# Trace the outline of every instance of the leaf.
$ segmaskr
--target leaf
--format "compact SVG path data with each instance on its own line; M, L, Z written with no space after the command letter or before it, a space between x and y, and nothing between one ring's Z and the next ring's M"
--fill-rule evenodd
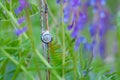
M60 45L57 44L57 42L52 42L50 45L50 51L51 63L53 67L59 67L59 69L55 69L61 74L63 73L61 73L62 69L62 57L63 53L61 48ZM69 72L67 71L71 71L71 63L70 56L66 54L65 57L65 68L66 74Z

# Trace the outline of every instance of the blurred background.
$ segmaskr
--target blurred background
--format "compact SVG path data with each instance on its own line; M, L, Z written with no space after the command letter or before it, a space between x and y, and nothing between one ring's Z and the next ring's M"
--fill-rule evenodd
M50 80L87 80L120 80L120 67L119 69L120 61L120 49L119 51L120 45L120 10L119 6L120 0L104 0L107 2L102 8L99 3L100 0L97 0L96 6L91 6L90 2L91 0L81 0L81 6L74 7L72 8L69 2L72 1L77 3L77 0L65 0L65 2L61 2L54 0L46 0L48 7L48 16L49 30L52 35L53 39L50 45L50 62L47 66L46 60L45 54L46 55L42 46L41 35L41 23L40 19L41 17L39 0L27 0L29 7L21 12L17 11L18 10L22 0L0 0L0 80L46 80L46 69L50 70ZM76 14L83 11L87 14L87 21L86 21L83 29L76 28L76 22L74 22L71 29L69 29L72 23L71 15L72 17L76 10ZM98 18L99 12L93 13L93 12L98 10L105 11L105 14L99 14L104 17L106 15L105 19ZM77 36L73 37L72 34L75 34L74 31L77 32L78 30ZM77 16L72 20L76 20L81 18ZM98 24L102 24L103 28L100 28ZM30 25L31 23L32 31L30 31ZM66 18L66 15L70 15L69 18ZM25 19L21 20L22 17L25 17ZM100 22L103 21L104 25ZM30 16L30 22L28 18L29 18ZM30 44L33 42L35 44ZM43 56L44 58L39 57ZM68 19L66 23L65 21ZM27 11L29 14L28 16ZM84 19L80 20L83 21ZM101 29L101 33L100 32Z

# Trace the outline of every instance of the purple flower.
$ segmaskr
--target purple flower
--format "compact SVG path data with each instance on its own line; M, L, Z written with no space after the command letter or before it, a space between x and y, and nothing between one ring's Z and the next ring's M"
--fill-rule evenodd
M17 7L19 8L15 9L15 12L17 15L21 13L23 9L21 7Z
M22 10L26 8L29 4L28 4L27 0L19 0L19 4L20 4L18 8L14 10L16 11L15 12L17 15L22 12Z
M101 0L101 5L106 5L106 0Z
M56 0L57 3L60 3L60 0Z
M107 33L111 27L111 20L110 22L111 19L110 14L105 5L106 5L106 0L94 0L94 6L92 5L94 11L95 8L95 12L93 14L93 24L94 25L90 26L90 31L89 29L91 37L95 39L92 40L98 40L95 38L99 37L99 41L95 41L100 44L96 45L99 46L96 48L98 48L96 53L100 53L100 55L103 59L105 57L106 47L106 37L105 37Z
M76 38L78 34L78 30L79 31L77 26L76 25L72 32L71 36L72 38Z
M90 4L91 6L95 6L96 2L96 0L90 0Z
M57 1L55 2L59 4L61 1L62 0L55 0ZM62 2L64 3L68 0L64 0Z
M73 28L74 24L74 22L72 22L72 24L68 26L68 30L71 30Z
M68 30L74 29L73 30L73 31L71 35L73 38L77 37L77 35L78 35L80 30L83 30L85 25L87 22L87 5L88 4L84 3L83 4L78 0L69 0L71 1L66 1L66 5L67 4L64 9L64 19L65 23L67 23L71 22L72 20L72 23L68 26ZM82 5L81 10L80 9L81 3ZM70 20L71 18L71 21Z
M105 58L106 46L106 41L105 40L101 40L100 45L99 43L99 48L100 56L103 58Z
M80 0L70 0L70 4L73 6L71 7L75 7L80 6L81 3Z
M22 24L25 20L25 17L22 17L18 19L18 24Z
M64 16L64 21L65 23L69 23L68 28L68 30L72 30L71 37L75 39L76 43L75 41L75 50L78 50L81 43L85 44L84 45L84 49L88 50L89 51L93 50L93 47L98 46L95 48L100 48L95 50L98 50L100 54L103 53L104 55L105 51L105 47L106 47L105 39L106 41L105 37L111 25L111 21L110 14L106 6L106 0L88 0L84 1L80 0L66 0L62 3L65 4L64 7L64 12L63 10ZM89 26L90 25L89 30L91 38L91 41L93 42L89 43L87 42L86 38L81 36L82 35L82 31L86 28L85 27ZM91 7L93 12L93 17L89 17L88 13L89 11L88 12L88 7ZM94 45L98 42L102 44L96 45ZM60 3L60 0L57 0L57 3ZM93 19L92 21L88 19ZM88 24L91 22L92 24ZM98 40L98 36L99 38L100 39ZM85 43L82 42L86 41L85 42ZM96 41L97 39L98 41L97 41Z
M68 6L65 7L63 13L64 11L64 22L67 23L69 22L70 18L70 14L71 8Z
M81 42L83 41L79 39L83 39L82 36L79 35L82 30L84 29L87 22L88 17L87 13L88 3L84 2L83 3L79 0L64 0L63 4L64 2L65 5L63 13L64 11L64 22L66 23L70 23L71 22L70 26L69 24L68 26L68 30L72 30L71 37L76 39L75 51L76 49L77 51L78 46L79 48L80 42ZM60 3L60 0L57 0L57 3Z
M25 32L27 31L27 27L23 27L22 29L17 29L15 32L16 35L19 36Z
M73 49L78 50L79 47L82 42L83 44L87 43L87 41L85 37L81 36L82 37L77 38L75 46L75 48Z
M93 51L93 48L94 44L86 42L84 45L84 49L83 47L84 50L89 52Z
M89 31L92 38L93 37L96 35L97 31L97 25L95 24L91 26L90 27Z
M20 5L22 8L26 8L28 5L28 4L27 0L19 0Z

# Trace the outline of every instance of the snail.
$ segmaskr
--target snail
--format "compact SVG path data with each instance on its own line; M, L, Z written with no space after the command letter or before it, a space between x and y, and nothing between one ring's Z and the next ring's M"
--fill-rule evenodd
M50 31L45 31L44 33L43 31L41 38L42 42L47 44L52 41L52 35L48 32Z

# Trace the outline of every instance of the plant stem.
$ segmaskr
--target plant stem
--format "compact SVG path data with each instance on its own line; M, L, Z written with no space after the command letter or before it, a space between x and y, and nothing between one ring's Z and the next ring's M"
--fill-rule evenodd
M26 14L26 19L28 28L28 32L29 38L31 41L32 47L35 52L35 46L33 38L33 34L31 21L30 19L28 10L27 9L25 10Z
M12 80L16 80L17 79L17 75L18 75L21 68L20 69L20 65L22 65L22 61L23 61L22 59L19 63L19 65L17 67L13 77L12 76Z
M74 70L74 80L78 79L77 78L77 60L76 53L73 54L73 58Z
M62 0L61 1L61 15L62 21L61 25L62 29L62 47L63 51L62 58L62 78L65 79L65 69L64 71L65 67L64 64L65 66L65 31L63 18L63 9Z
M39 6L40 4L40 27L42 33L44 29L44 1L42 0L40 0L39 4L40 2Z
M21 66L20 63L13 58L11 57L12 56L8 54L10 53L8 53L2 48L0 48L4 55L8 58L15 64L16 64L18 67L20 64L20 67L31 79L32 80L34 80L34 77L30 74L29 73L23 65L22 64Z
M46 31L44 30L49 31L48 17L48 6L46 1L44 0L40 0L40 6L41 4L40 9L41 13L40 17L42 18L40 18L41 24L41 29L42 31L40 32ZM50 56L49 47L49 43L47 44L43 43L43 45L42 45L44 49L44 55L47 55L45 57L50 65ZM48 68L46 71L46 80L50 80L50 71ZM44 26L44 21L43 20L45 20L45 24ZM43 27L47 26L46 27L46 28ZM45 18L46 19L44 19L44 18Z
M50 65L50 53L49 48L49 44L47 44L47 60ZM50 80L50 70L48 69L47 71L46 80Z
M50 64L49 64L39 52L36 48L36 53L38 56L43 62L44 64L45 62L45 65L49 68L47 69L52 69L51 72L55 75L58 80L63 80L57 73L54 69L53 70Z
M70 47L70 50L69 50L71 54L70 54L72 58L73 64L73 71L74 69L73 73L74 71L73 76L73 80L76 80L77 78L77 59L76 52L74 52L73 47ZM74 45L69 45L72 46ZM70 42L71 44L71 41Z
M12 6L13 2L14 1L10 0L10 11L12 11Z

